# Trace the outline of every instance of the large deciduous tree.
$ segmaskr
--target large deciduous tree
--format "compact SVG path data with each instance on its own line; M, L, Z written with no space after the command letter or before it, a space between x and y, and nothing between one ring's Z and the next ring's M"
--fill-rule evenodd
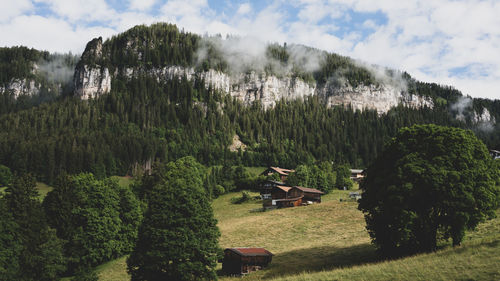
M447 239L452 237L453 245L460 245L466 229L473 229L483 220L493 217L499 202L499 174L485 146L471 131L434 125L416 125L409 128L404 128L389 142L384 151L366 171L366 177L361 186L363 195L358 208L364 212L368 231L374 243L384 256L397 256L435 250L438 233Z
M163 171L163 176L157 177L157 181L152 188L148 202L148 207L139 230L139 236L134 250L128 260L128 270L134 280L212 280L217 278L214 272L218 247L219 230L216 225L209 199L203 187L204 167L191 157L185 157L166 165Z
M58 181L53 191L49 192L43 203L48 218L49 224L57 230L58 237L66 240L65 251L68 262L68 271L72 273L77 272L110 260L131 251L137 237L137 232L142 216L140 203L130 189L121 186L113 179L98 180L91 174L81 174L73 176L61 176Z

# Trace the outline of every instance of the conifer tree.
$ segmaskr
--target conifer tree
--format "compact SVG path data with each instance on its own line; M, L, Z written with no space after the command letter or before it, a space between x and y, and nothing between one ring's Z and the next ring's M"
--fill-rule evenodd
M209 199L202 185L205 173L204 168L191 157L186 157L167 164L164 175L157 184L153 187L143 222L139 229L139 236L134 250L127 261L129 272L134 280L215 280L216 276L214 270L216 263L216 255L218 248L218 238L220 234L216 225Z

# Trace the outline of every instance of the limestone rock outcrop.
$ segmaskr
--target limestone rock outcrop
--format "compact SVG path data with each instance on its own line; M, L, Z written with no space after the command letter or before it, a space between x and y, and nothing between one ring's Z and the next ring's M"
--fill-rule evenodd
M2 94L6 92L12 93L16 99L20 96L24 95L33 96L38 94L40 90L40 84L37 84L34 80L22 79L13 79L12 81L4 86L0 86L0 93L3 93Z
M249 105L256 101L260 101L265 108L273 107L280 99L290 100L303 99L308 96L317 95L327 106L344 105L349 105L356 109L362 110L367 109L375 109L379 114L386 112L391 108L401 104L410 107L433 107L432 99L422 96L409 94L399 87L386 83L378 85L361 85L354 87L347 84L342 85L332 82L327 82L323 84L308 83L298 78L284 75L279 77L255 72L235 74L229 74L211 69L207 71L198 71L190 67L173 66L145 69L140 67L134 68L124 68L115 70L111 74L108 68L99 63L103 56L102 38L98 38L89 42L82 57L82 61L92 62L86 65L79 63L76 68L74 78L75 94L83 99L96 98L110 91L112 79L118 75L129 78L137 77L141 75L147 75L153 77L159 82L185 77L189 82L199 79L205 83L206 88L212 87L240 100L244 105Z

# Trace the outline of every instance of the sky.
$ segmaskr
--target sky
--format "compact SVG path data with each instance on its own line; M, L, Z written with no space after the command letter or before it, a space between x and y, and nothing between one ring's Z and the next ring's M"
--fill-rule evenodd
M149 24L157 22L171 22L192 33L247 36L265 42L302 44L353 58L366 63L384 66L407 72L418 80L453 86L467 96L500 99L500 0L289 0L259 1L197 0L25 0L0 0L0 46L15 46L22 45L52 52L80 54L91 39L100 36L106 38L124 31L138 24Z

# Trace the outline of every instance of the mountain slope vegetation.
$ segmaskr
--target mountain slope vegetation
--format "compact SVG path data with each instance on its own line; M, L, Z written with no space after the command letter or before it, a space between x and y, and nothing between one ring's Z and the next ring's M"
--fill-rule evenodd
M25 107L21 110L10 110L23 100L1 99L0 107L9 109L0 112L0 162L17 172L31 172L41 180L51 184L59 173L93 172L99 179L111 175L133 174L157 161L164 162L191 155L204 165L232 165L261 166L276 165L288 167L320 161L329 161L348 164L353 167L366 167L377 155L388 140L403 126L428 123L474 129L477 134L490 148L500 149L499 124L494 122L487 130L481 130L473 117L487 109L493 120L500 120L500 100L473 99L467 109L457 109L452 106L463 97L460 92L450 87L418 82L403 72L402 76L408 91L430 97L434 100L434 108L419 108L395 107L383 115L371 110L358 111L348 106L325 107L320 98L312 96L302 100L278 101L274 108L265 109L259 102L246 106L222 92L206 86L204 81L181 78L161 81L145 74L132 77L117 76L112 79L111 91L99 98L86 101L70 95L62 95L49 102ZM104 42L99 54L86 51L76 66L97 65L110 68L110 74L125 68L145 69L172 65L188 66L198 69L216 69L230 72L235 70L220 37L208 38L178 30L176 26L168 24L157 24L150 26L137 26ZM301 79L320 82L337 76L351 84L369 84L380 83L371 71L349 58L305 47L299 50L307 50L304 54L325 58L314 71L305 67L298 58L308 59L297 55L294 46L271 44L266 47L263 70L276 75L284 69ZM4 82L14 78L30 78L29 65L42 57L49 61L52 54L16 47L3 50L4 56L3 65L17 64L20 70L2 77ZM228 148L235 133L247 147L245 151L232 152ZM93 40L87 45L87 50L92 50L97 41ZM245 66L258 67L252 62Z

